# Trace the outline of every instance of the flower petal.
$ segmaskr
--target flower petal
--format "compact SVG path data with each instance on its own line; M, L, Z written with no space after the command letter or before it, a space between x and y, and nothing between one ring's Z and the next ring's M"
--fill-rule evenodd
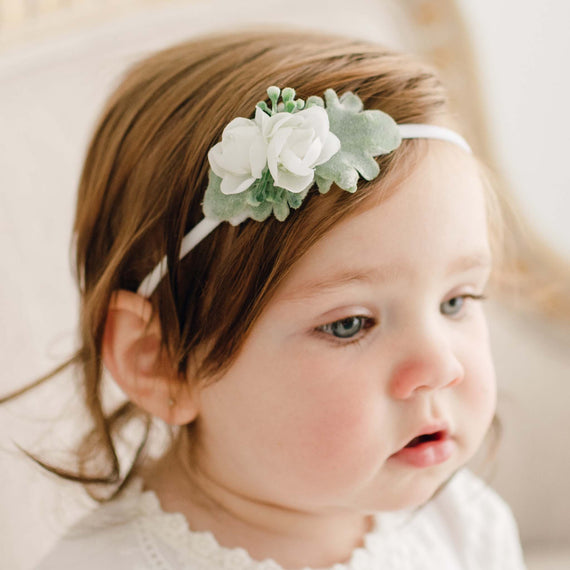
M322 150L323 143L324 142L317 138L312 142L305 155L304 159L304 163L313 168L316 164L321 154Z
M269 144L273 148L273 152L278 156L287 142L289 137L292 132L292 128L283 128L275 133Z
M222 143L220 142L213 146L208 153L208 159L211 167L213 171L217 176L222 177L226 174L226 169L222 165L222 155L223 157L222 148Z
M228 195L237 194L242 192L248 189L255 180L256 179L252 177L242 176L237 176L230 174L226 174L222 179L220 188L222 193Z
M268 120L264 122L263 129L263 134L266 138L270 138L274 137L277 132L282 128L286 126L295 126L296 124L293 114L285 112L280 112L268 118Z
M291 131L291 129L285 128L276 132L275 136L270 141L267 148L267 162L272 176L275 181L278 182L279 174L278 168L279 160L279 156L283 147L284 146Z
M301 158L303 158L309 150L313 141L315 140L315 131L309 126L293 129L287 141L287 148L290 148L295 154Z
M274 151L274 148L270 143L267 148L267 164L272 177L276 182L278 175L278 168L277 159L278 159L277 155Z
M301 193L312 185L314 178L314 172L311 171L311 174L306 176L298 176L285 170L280 170L279 175L279 183L275 185L294 193Z
M305 121L309 123L314 130L316 137L324 141L330 130L329 119L326 110L318 106L314 106L297 113L297 115L303 115Z
M329 133L325 141L320 154L315 164L315 166L322 164L326 162L340 150L341 144L339 139L334 133Z
M263 139L256 124L253 128L238 128L226 135L222 142L222 151L223 155L217 159L226 170L235 174L249 174L251 161L250 153L250 149L257 139Z
M249 163L252 176L256 178L260 178L267 163L267 144L262 136L257 136L252 142L249 151Z
M312 166L307 166L304 161L289 149L285 148L280 156L280 161L283 167L280 172L284 169L298 176L306 176L314 174Z

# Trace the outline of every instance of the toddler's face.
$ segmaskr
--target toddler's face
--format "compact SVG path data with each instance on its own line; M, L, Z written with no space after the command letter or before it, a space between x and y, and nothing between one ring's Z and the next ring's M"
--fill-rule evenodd
M473 456L487 431L495 409L495 379L482 303L468 296L483 294L490 271L490 248L488 243L483 188L471 157L451 144L434 142L416 170L390 199L339 224L295 266L256 324L235 363L219 381L201 391L199 460L202 472L238 494L275 505L315 512L366 512L415 506L427 501L446 479ZM406 447L416 435L432 432L434 441Z

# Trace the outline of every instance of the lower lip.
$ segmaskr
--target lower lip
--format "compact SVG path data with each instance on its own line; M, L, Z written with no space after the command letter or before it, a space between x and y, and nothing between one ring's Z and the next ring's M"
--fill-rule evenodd
M390 457L414 467L423 468L440 464L448 460L453 453L455 446L453 441L447 438L441 440L425 442L413 447L404 448Z

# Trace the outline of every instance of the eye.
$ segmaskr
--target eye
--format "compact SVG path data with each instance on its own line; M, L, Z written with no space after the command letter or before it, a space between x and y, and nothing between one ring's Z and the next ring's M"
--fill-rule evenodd
M316 329L339 339L351 339L357 335L363 330L372 326L373 322L372 318L361 316L352 316L320 326Z
M484 300L486 297L482 295L466 294L451 298L440 305L441 311L444 315L451 316L457 316L461 311L468 299L480 300Z

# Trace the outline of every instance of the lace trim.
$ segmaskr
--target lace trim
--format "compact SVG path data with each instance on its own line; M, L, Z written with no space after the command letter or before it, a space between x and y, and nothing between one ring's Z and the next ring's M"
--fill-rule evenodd
M143 485L142 480L135 480L131 487L132 496L137 495L137 509L142 516L137 526L141 545L149 561L156 570L166 570L163 559L152 536L158 537L177 552L179 561L184 567L190 569L197 564L205 568L226 568L234 570L283 570L279 564L271 559L260 561L253 560L244 548L227 548L220 545L210 531L191 531L185 517L179 513L167 513L163 511L157 496L153 491L142 491ZM405 568L402 564L405 558L400 535L397 542L392 539L395 533L388 530L384 533L378 532L381 524L377 515L374 527L365 537L364 546L354 550L348 564L334 564L329 570L357 570L368 569L381 563L391 567Z
M160 541L169 546L176 554L181 569L193 570L197 567L204 570L224 569L239 570L284 570L277 562L271 559L256 562L244 548L228 548L221 546L210 531L192 531L182 513L168 513L163 511L158 498L153 491L143 491L143 481L136 478L125 492L125 501L131 501L139 516L136 526L141 546L151 567L155 570L172 570L165 560L158 545ZM348 563L331 565L327 570L366 570L382 568L404 570L415 570L420 562L424 570L441 570L449 567L450 557L449 543L439 534L433 518L420 516L397 513L381 513L374 517L374 528L364 537L364 545L354 550ZM302 570L312 570L307 567Z

